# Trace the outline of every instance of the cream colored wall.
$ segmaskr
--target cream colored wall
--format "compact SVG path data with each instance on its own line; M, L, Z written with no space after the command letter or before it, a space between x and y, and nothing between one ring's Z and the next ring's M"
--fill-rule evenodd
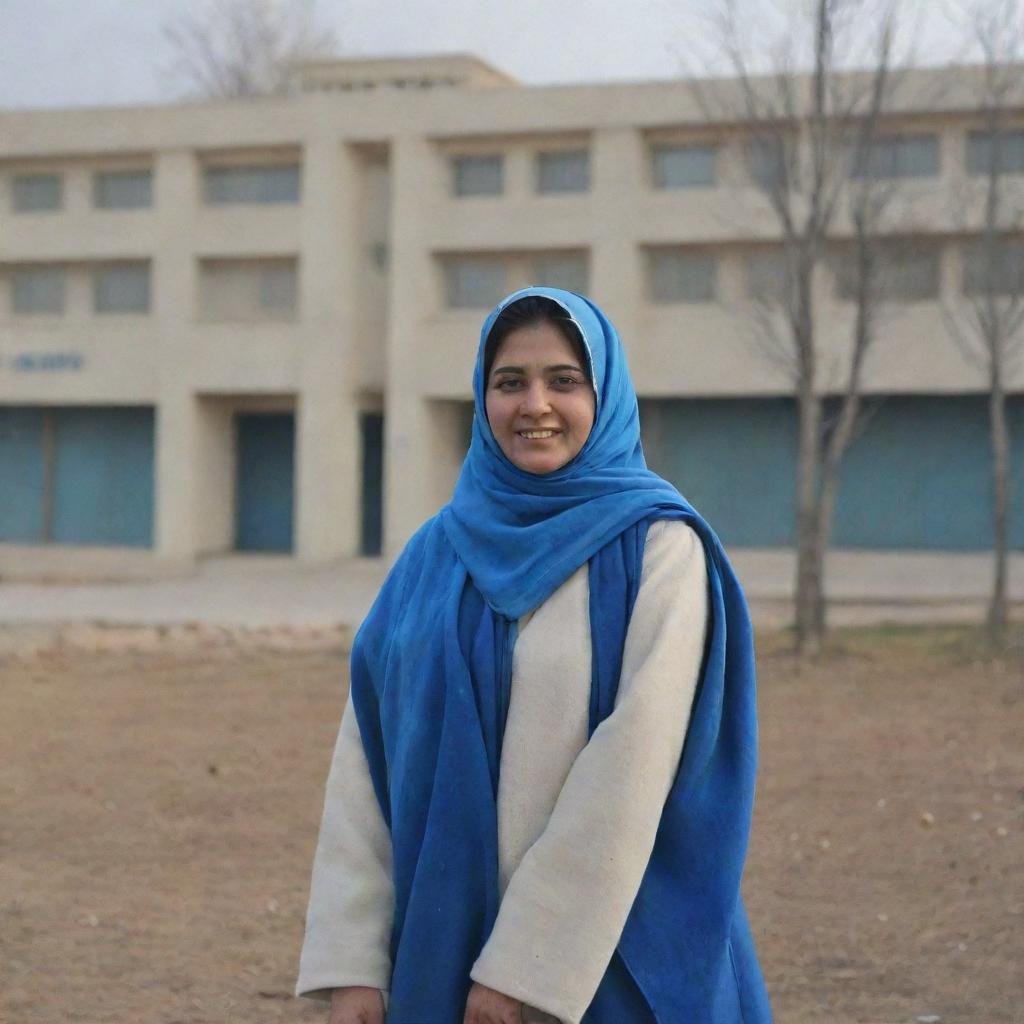
M387 151L380 147L357 149L353 155L356 162L359 181L358 215L355 238L350 238L352 245L359 249L356 261L357 287L357 340L354 355L357 364L356 377L360 392L379 393L384 390L386 375L386 359L388 283L392 256L390 244L391 196L391 179ZM378 265L378 255L383 257L383 265Z
M197 480L195 501L196 509L195 549L197 554L209 554L229 551L233 547L235 523L235 499L234 488L236 476L234 421L234 407L229 399L200 398L195 406L197 429L195 457Z
M647 395L783 394L790 390L784 373L760 352L744 309L738 261L745 246L779 237L766 199L742 180L742 125L723 125L722 183L714 189L658 190L651 187L650 143L709 137L710 128L684 82L632 85L318 93L290 99L145 108L1 113L0 134L0 402L146 402L157 406L156 552L177 559L225 547L233 518L225 490L225 419L230 402L252 396L290 401L297 412L296 554L314 560L353 554L358 542L360 467L358 411L367 396L383 394L386 408L385 534L391 552L448 496L459 454L457 401L468 399L472 361L483 311L446 310L440 260L448 254L506 252L523 266L526 254L550 248L586 251L592 292L616 323L629 351L638 391ZM942 132L942 176L902 188L888 221L895 232L954 238L978 222L980 189L962 172L967 126L962 114L929 111L940 80L947 110L967 109L971 74L912 74L905 123ZM984 387L948 335L940 302L893 310L867 368L867 385L874 391L955 392ZM296 320L288 323L207 324L196 314L201 259L296 258L299 294ZM681 242L714 246L722 252L720 304L658 306L645 296L644 246ZM201 199L204 164L284 159L302 163L302 202L297 205L209 207ZM92 260L151 258L153 310L149 317L118 319L90 314L84 270ZM67 315L58 319L11 318L3 289L3 267L31 261L63 261L74 268ZM535 195L532 160L539 149L582 144L591 150L591 189L581 195ZM154 169L154 208L140 211L101 211L90 208L93 170L142 166ZM507 157L504 195L456 199L450 193L450 156L499 150ZM62 212L11 215L5 182L11 173L58 170L66 176ZM831 369L848 342L850 308L834 300L826 273L819 283L821 318L829 342L820 385L835 386ZM86 361L78 373L14 374L5 357L21 351L77 351ZM958 252L950 245L943 257L943 301L958 302ZM371 267L373 246L387 245L387 268ZM716 85L728 106L731 84ZM1024 389L1024 366L1013 386Z

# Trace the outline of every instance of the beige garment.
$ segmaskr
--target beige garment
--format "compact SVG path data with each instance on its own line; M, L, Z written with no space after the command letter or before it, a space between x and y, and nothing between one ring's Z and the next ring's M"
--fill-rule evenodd
M587 566L583 566L521 624L514 657L510 707L503 741L498 802L500 880L503 894L496 926L471 972L474 980L524 1001L524 1021L578 1023L595 992L615 948L650 855L664 802L677 768L702 657L707 609L707 578L701 542L686 524L665 521L653 524L648 535L640 587L626 642L615 710L586 741L591 677ZM331 768L313 874L296 994L325 1000L335 986L359 984L388 989L388 936L393 908L390 840L376 801L352 709L345 710Z

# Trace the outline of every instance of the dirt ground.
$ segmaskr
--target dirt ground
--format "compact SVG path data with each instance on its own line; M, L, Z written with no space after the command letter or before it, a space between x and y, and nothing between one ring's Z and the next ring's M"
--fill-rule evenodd
M142 1024L220 1024L326 1020L324 1007L292 996L323 785L346 686L341 650L283 651L216 643L184 650L167 643L150 651L55 650L0 659L0 1021ZM779 1024L822 1022L1023 1024L1024 1007L1024 661L983 662L962 630L864 630L839 636L839 649L813 670L798 671L777 634L760 639L761 775L744 891Z

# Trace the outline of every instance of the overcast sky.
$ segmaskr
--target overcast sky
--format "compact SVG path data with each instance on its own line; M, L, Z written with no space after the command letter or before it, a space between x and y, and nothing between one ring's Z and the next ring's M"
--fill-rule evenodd
M694 47L707 29L700 12L710 7L708 0L318 0L322 16L335 30L344 56L458 52L474 53L527 83L557 83L619 79L635 80L678 76L688 60L692 67ZM172 13L202 0L0 0L0 107L131 104L174 100L176 91L166 75L168 59L160 28ZM947 0L907 0L924 60L935 64L959 56L949 18L936 13ZM739 0L754 9L765 0Z

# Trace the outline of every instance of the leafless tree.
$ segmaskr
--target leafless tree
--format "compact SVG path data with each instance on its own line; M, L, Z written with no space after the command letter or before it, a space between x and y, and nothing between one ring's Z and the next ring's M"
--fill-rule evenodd
M201 0L198 6L193 4L165 23L162 30L171 57L165 73L172 82L189 94L201 98L247 97L289 93L295 89L295 67L306 61L329 57L337 51L334 33L319 20L315 0Z
M780 232L785 283L775 311L756 311L757 334L773 361L784 369L792 384L798 412L797 508L796 638L799 653L814 656L820 651L825 631L824 569L842 459L856 432L863 411L862 388L866 358L877 336L877 310L882 297L879 237L895 187L874 166L884 119L900 77L893 60L896 0L880 4L859 0L807 0L781 46L766 54L772 70L758 69L743 41L744 11L737 0L720 0L713 27L738 88L735 92L719 84L694 84L697 99L709 120L744 123L749 171L771 209ZM850 298L856 303L856 313L842 366L830 357L816 311L816 280L819 269L833 257L835 225L841 217L853 243L847 248ZM795 42L810 35L805 72ZM832 416L826 416L828 392L838 395ZM878 30L867 39L863 24L871 24ZM854 44L868 49L853 53Z
M1007 565L1011 498L1010 489L1011 437L1007 420L1007 388L1024 359L1024 189L1010 176L1024 166L1024 131L1019 120L1024 109L1024 9L1020 0L976 0L964 9L982 55L977 94L977 128L969 133L967 161L970 179L965 208L981 212L977 235L963 248L965 302L956 310L947 310L947 321L965 353L984 373L987 385L993 475L992 512L994 570L987 619L990 640L998 650L1006 645L1008 625Z

